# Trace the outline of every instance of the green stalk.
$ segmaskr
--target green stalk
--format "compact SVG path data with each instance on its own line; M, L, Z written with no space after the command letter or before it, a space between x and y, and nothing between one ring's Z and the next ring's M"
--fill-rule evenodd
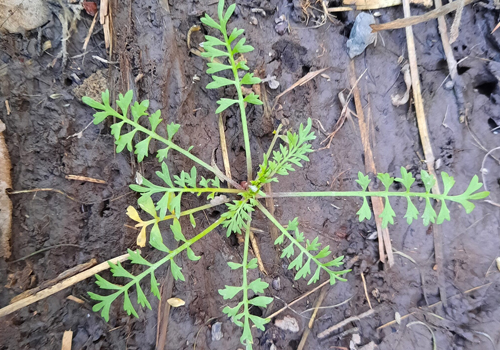
M160 136L156 133L152 131L125 117L117 112L113 108L111 115L115 116L120 119L126 123L131 125L138 130L146 134L152 138L157 140L163 143L192 160L196 163L210 171L215 174L217 174L216 169L204 162L200 159L189 152L185 150L171 141Z
M229 60L231 64L232 69L235 81L234 81L238 96L238 102L240 110L241 119L243 132L245 149L247 168L247 181L252 180L252 164L250 143L248 130L247 123L246 113L244 103L244 98L242 93L240 81L237 70L236 65L232 52L232 48L229 42L227 34L226 26L224 24L221 29L229 56Z
M440 194L440 195L431 193L421 192L396 192L376 191L372 192L358 191L340 191L336 192L332 191L325 191L323 192L278 192L267 195L267 193L265 197L275 198L276 197L284 197L288 198L293 197L407 197L419 197L427 199L432 199L441 200L445 199L453 201L457 196L451 196Z
M172 251L166 256L146 269L145 271L140 274L136 276L128 283L122 287L116 292L112 294L116 298L121 294L127 291L134 285L161 266L166 263L173 258L196 242L201 239L221 224L226 219L221 218L206 229L194 237L188 240L182 245Z
M245 191L240 189L220 188L170 188L158 186L155 185L155 188L152 188L146 192L157 193L165 192L184 193L191 193L195 194L208 193L228 193L239 194Z
M248 281L247 274L248 256L249 246L250 228L251 218L248 222L247 229L245 234L244 249L244 254L242 264L243 276L242 281L244 310L249 310L248 299ZM249 325L248 312L245 312L245 319L244 323Z

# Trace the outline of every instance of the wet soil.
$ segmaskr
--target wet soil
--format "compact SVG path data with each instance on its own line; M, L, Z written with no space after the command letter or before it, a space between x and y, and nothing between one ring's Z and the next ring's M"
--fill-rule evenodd
M92 110L81 103L82 83L93 75L87 94L108 86L113 96L132 88L137 100L149 99L152 110L161 109L164 120L158 132L166 134L166 124L173 121L182 125L175 141L208 163L213 156L223 169L215 101L235 91L207 90L206 60L189 53L185 35L205 11L213 15L216 11L215 1L111 1L115 41L111 65L91 57L107 58L99 23L84 56L81 48L93 18L83 13L68 41L68 65L49 66L61 48L61 26L55 14L48 25L24 35L3 35L0 40L1 104L8 100L13 114L0 110L12 164L13 189L53 188L65 192L72 199L51 191L12 195L13 207L12 258L0 262L0 305L7 305L14 296L53 278L72 267L94 258L101 262L135 248L136 231L125 213L127 206L136 206L137 196L128 189L138 172L149 178L159 166L153 156L138 165L130 153L115 154L109 124L85 127L92 121ZM378 312L373 316L344 326L339 333L357 326L362 345L374 341L380 349L431 349L431 334L422 326L407 327L408 323L419 320L433 327L438 349L493 349L486 333L498 347L500 339L500 277L494 261L500 254L499 208L481 201L469 216L456 203L450 206L452 221L443 224L445 289L450 298L447 307L432 308L443 320L424 311L380 331L376 328L427 303L439 302L432 230L417 222L408 227L404 219L405 203L395 200L393 205L398 218L390 230L393 247L415 260L416 264L397 254L392 269L378 261L378 242L367 238L376 230L374 221L359 223L355 214L362 202L356 199L302 199L276 199L275 216L283 223L297 216L308 239L319 236L324 245L329 244L335 255L345 255L346 266L353 269L345 282L329 287L323 307L350 300L342 306L320 310L305 349L348 348L351 335L330 337L320 342L316 335L332 325L369 310L360 273L364 274L371 302ZM314 29L305 26L299 0L240 1L230 25L245 29L247 41L257 49L245 56L259 76L275 75L281 86L276 91L264 86L269 101L308 72L327 67L328 78L319 76L279 99L280 106L269 115L259 106L248 108L253 159L256 166L270 143L273 130L280 122L294 130L309 117L314 119L318 135L308 164L273 185L273 191L354 190L357 171L364 171L364 156L357 122L347 121L328 149L320 149L326 132L332 130L343 109L336 95L350 86L346 42L357 12L339 15L339 19ZM448 72L436 20L414 26L422 89L432 145L441 168L455 177L457 194L464 189L474 174L479 175L485 153L478 145L478 141L488 150L499 146L500 136L490 131L500 120L500 90L493 66L500 63L500 31L490 35L500 12L477 5L464 8L459 38L452 46L466 87L464 93L469 113L468 125L459 122L455 95L444 87ZM153 310L139 310L139 319L128 316L118 301L112 308L109 323L91 310L93 304L86 291L98 292L92 278L1 319L0 349L59 349L64 330L73 330L73 349L152 349L156 346L158 301L148 292ZM171 349L239 349L241 331L221 312L226 303L216 291L224 285L238 285L240 276L229 271L226 262L242 255L242 246L220 229L192 248L203 258L197 262L179 258L187 282L175 282L172 294L186 301L186 307L171 309L166 348ZM424 166L414 110L409 104L394 108L389 96L405 91L398 58L407 54L404 29L380 33L377 43L355 59L358 76L367 70L359 84L365 113L369 119L377 170L396 176L401 165L417 174ZM268 275L255 275L274 285L265 294L276 297L267 310L255 310L267 316L313 288L297 281L273 248L267 220L258 212L252 225L267 233L256 233ZM255 349L296 349L311 314L310 309L318 296L318 291L282 313L296 318L301 329L296 333L286 332L269 323L265 332L255 331ZM240 118L234 108L225 113L225 129L233 177L238 181L247 180ZM500 202L499 164L490 158L486 160L486 183L493 201ZM172 153L168 165L175 171L192 168L192 162ZM200 228L214 222L222 207L195 216ZM381 9L380 23L403 17L402 8ZM106 180L106 185L65 179L69 173ZM290 32L277 33L275 19L284 14L289 20ZM212 341L210 328L215 321L222 322L223 339ZM203 27L190 38L196 46L211 29ZM52 40L52 49L42 53L38 48L40 41ZM151 261L160 257L157 252L144 247L145 254ZM163 285L169 272L164 267L157 272ZM189 208L203 202L192 196L185 204ZM15 261L48 246L53 248L20 261ZM266 11L266 17L250 11L258 6ZM467 295L462 292L488 283L492 283ZM70 295L83 299L83 305L65 298ZM175 241L165 232L166 245L173 246ZM413 7L414 15L425 10ZM70 137L83 130L81 137Z

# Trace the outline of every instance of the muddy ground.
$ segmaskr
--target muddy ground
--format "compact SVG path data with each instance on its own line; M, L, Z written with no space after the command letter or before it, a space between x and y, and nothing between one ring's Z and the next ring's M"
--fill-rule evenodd
M13 113L0 109L11 160L14 190L52 188L66 192L73 200L53 191L11 195L13 205L12 258L0 262L0 305L5 307L14 296L94 257L99 263L135 248L136 232L125 212L128 205L136 205L137 196L128 189L138 171L149 178L159 166L152 156L138 166L129 152L115 154L109 124L88 127L79 138L70 136L84 129L92 120L92 110L80 102L79 85L98 70L103 78L85 92L92 93L107 85L113 96L132 88L137 100L150 99L152 110L161 109L164 121L158 129L165 134L166 123L176 122L182 125L175 141L209 163L214 149L219 167L223 169L215 101L226 93L207 89L206 61L188 51L186 37L189 27L199 24L202 13L216 13L216 1L111 0L114 34L114 64L106 64L91 56L107 58L102 29L98 23L84 56L81 47L93 18L84 13L67 43L69 60L63 68L59 58L54 67L48 67L61 48L61 25L56 16L39 31L1 36L0 46L2 70L0 103L8 100ZM433 327L437 349L493 349L500 344L500 276L494 262L500 252L500 215L497 207L481 201L469 216L456 203L450 206L452 221L443 224L444 270L449 306L432 308L443 320L423 311L377 332L378 327L423 305L439 302L432 231L417 221L408 227L404 219L404 202L393 201L398 218L390 230L393 247L414 259L418 266L398 254L391 269L378 261L378 241L366 239L375 229L374 221L359 223L355 214L361 204L360 199L276 199L276 216L283 224L297 215L308 239L317 235L352 267L346 282L329 287L323 306L334 305L351 298L342 306L320 310L305 349L349 348L351 335L330 337L320 342L315 335L345 318L368 311L361 275L363 271L375 315L344 326L337 334L357 326L362 345L374 342L381 349L432 349L431 334L422 326L407 327L407 323L419 320ZM230 27L246 28L247 41L257 49L245 56L260 76L275 75L281 86L276 91L265 86L269 101L308 72L326 67L329 78L319 77L279 99L283 109L267 115L262 107L248 108L254 166L269 146L274 128L281 122L294 130L310 116L331 132L343 109L336 95L350 86L346 43L357 12L346 13L318 28L306 27L298 0L240 1L238 5ZM476 139L488 150L500 145L500 136L490 130L500 123L500 88L490 66L500 62L500 31L489 34L498 21L499 12L477 4L464 8L459 37L453 48L466 89L464 93L469 113L468 125L459 122L455 94L443 85L448 74L436 20L414 26L422 89L432 145L441 168L455 177L457 193L464 189L474 174L479 175L485 151L479 148ZM92 308L87 291L99 291L92 278L1 319L0 349L60 349L63 331L73 330L73 349L154 349L156 344L158 302L147 292L154 310L141 310L138 319L126 315L120 301L114 304L108 324ZM192 248L203 257L199 262L179 259L187 282L175 282L172 294L185 300L186 306L170 310L167 349L238 349L241 332L221 311L226 304L216 289L239 283L239 274L230 272L226 262L242 255L242 246L220 229ZM371 118L372 144L377 169L398 176L400 165L419 173L424 163L413 106L392 106L391 95L405 91L398 58L407 56L405 31L401 29L381 33L376 43L355 59L358 75L367 71L359 83L365 113ZM272 186L274 191L354 190L357 171L364 171L364 158L358 125L348 121L334 138L330 148L313 152L306 166ZM253 225L266 233L256 233L269 276L259 276L270 283L279 278L280 288L269 288L266 294L277 298L263 314L267 316L313 288L297 281L273 248L267 220L258 212ZM312 312L301 313L314 305L318 291L278 316L290 315L299 321L299 333L286 332L269 323L265 332L255 331L256 349L296 349ZM247 179L240 119L234 108L225 114L225 128L233 176L238 181ZM486 178L492 201L500 201L499 164L489 157ZM222 207L197 215L198 227L206 227L216 219ZM401 7L380 10L379 23L403 17ZM168 160L173 170L188 169L194 164L175 153ZM280 35L275 28L275 19L283 14L289 19L290 31ZM68 173L106 180L106 185L65 179ZM213 342L210 327L216 321L222 322L223 339ZM210 29L203 27L190 38L195 46ZM42 54L38 41L52 41L52 48ZM153 261L161 255L145 247L145 255ZM20 261L15 261L48 246L53 248ZM190 208L202 202L192 196L185 205ZM316 150L326 135L317 129ZM167 269L157 272L163 285L167 279ZM65 299L70 295L83 299L84 305ZM250 11L258 6L266 11L266 17ZM491 283L471 293L462 292ZM426 10L413 7L414 15ZM167 243L174 244L165 231Z

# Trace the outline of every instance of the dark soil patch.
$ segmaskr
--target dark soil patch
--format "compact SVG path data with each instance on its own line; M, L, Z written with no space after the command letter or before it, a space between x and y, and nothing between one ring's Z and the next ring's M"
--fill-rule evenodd
M12 196L14 210L11 261L0 261L0 305L7 305L12 297L94 257L101 262L135 248L136 231L125 213L127 206L136 206L136 196L129 189L137 171L149 178L159 166L153 156L138 165L130 153L115 154L109 125L86 128L82 137L68 137L84 129L92 119L92 112L72 92L94 73L100 71L113 95L133 89L138 100L149 99L152 110L161 109L164 120L158 132L166 134L166 124L174 121L182 125L175 141L209 163L215 149L218 166L223 168L219 142L218 121L214 113L217 98L235 91L207 90L206 61L188 52L185 35L205 10L212 14L217 10L213 1L178 1L113 1L116 64L109 65L92 58L92 54L106 58L102 31L96 30L83 57L81 48L92 18L84 14L68 41L68 66L48 68L61 46L60 24L56 18L41 30L42 41L51 40L53 48L44 54L37 52L38 31L24 35L4 35L0 40L0 64L7 64L7 73L0 79L1 105L8 99L13 114L2 113L11 160L14 189L52 188L64 191L76 201L51 191ZM405 203L393 202L399 220L390 229L393 247L415 259L418 268L400 255L391 269L378 262L378 242L366 239L375 229L374 221L359 223L355 215L361 200L313 199L276 200L276 216L282 223L297 216L308 239L317 236L338 255L345 255L353 270L347 277L348 281L331 287L322 305L335 305L351 297L342 307L320 310L306 349L326 349L335 346L349 347L350 337L333 337L321 342L314 335L349 316L368 310L360 274L365 273L372 304L383 306L376 316L356 322L363 345L373 340L382 349L431 349L430 336L425 329L405 327L416 318L434 326L438 349L488 349L493 347L479 332L487 333L498 346L500 337L498 272L493 262L500 252L499 208L481 202L470 216L455 204L451 208L452 222L443 224L446 287L449 297L492 281L491 286L451 299L447 309L433 309L446 319L441 321L424 312L378 332L377 327L424 304L423 289L430 304L439 300L433 253L432 231L417 222L408 227L403 219ZM326 67L330 80L319 77L281 98L282 110L267 120L260 106L249 109L253 161L256 166L271 141L273 129L281 122L294 130L309 117L320 121L326 130L332 130L341 112L338 93L350 87L345 43L356 13L343 14L341 23L329 23L317 29L306 29L300 21L299 1L272 0L268 1L240 1L231 25L246 29L247 40L257 49L245 56L262 77L274 74L281 85L278 91L267 89L269 101L308 72ZM488 61L500 62L500 31L490 34L499 12L470 6L464 9L460 35L454 46L457 61L465 58L458 69L467 88L464 93L470 112L469 129L458 121L455 96L442 85L448 73L435 20L414 27L424 97L432 145L443 170L455 176L457 191L462 190L474 174L479 174L485 152L476 146L473 133L488 150L499 145L499 135L490 132L490 124L500 117L500 95L497 78L488 67ZM154 311L140 310L138 319L127 316L119 301L113 306L108 324L94 311L86 291L99 291L92 278L0 320L0 349L59 349L64 329L74 331L73 349L155 349L158 302L147 292ZM239 274L231 273L225 262L242 254L242 248L220 228L192 249L203 258L197 262L179 259L187 282L176 282L172 294L185 300L187 306L171 310L167 338L168 349L207 349L238 349L241 331L221 312L226 303L216 290L239 283ZM370 106L375 161L379 170L397 176L400 165L419 173L422 153L413 109L407 105L396 108L390 104L390 95L405 89L397 60L407 52L404 30L380 33L378 43L356 59L358 74L368 70L359 84L364 106ZM314 152L309 163L272 187L274 191L356 190L354 179L358 171L365 171L358 126L348 121L333 141L330 149ZM268 315L312 288L287 270L288 261L278 260L269 234L257 235L269 276L259 276L270 283L280 278L280 289L270 287L266 294L278 297L268 310L255 310ZM300 332L293 334L269 325L265 332L255 332L256 348L269 349L272 341L280 349L295 349L311 314L296 315L312 306L318 295L313 294L285 312L299 320ZM235 108L227 111L225 127L233 175L236 181L246 180L245 159L240 120ZM500 201L499 165L489 158L487 182L493 200ZM284 13L290 20L291 32L281 36L275 32L275 19ZM168 165L176 171L193 167L192 162L172 153ZM66 180L68 173L106 180L106 185ZM197 216L200 228L214 222L219 213L216 209ZM222 322L223 340L211 340L210 325L216 320ZM403 16L401 7L381 10L383 22ZM41 249L61 244L76 245L57 247L19 262L11 262ZM269 224L258 212L253 225L267 232ZM196 46L208 28L203 28L190 39ZM147 247L142 251L153 261L160 255ZM267 17L251 12L252 6L266 9ZM81 305L65 298L70 294L86 301ZM314 149L321 148L322 132L318 131ZM202 202L194 196L188 199L189 208ZM164 283L168 271L163 267L159 272ZM252 15L259 21L256 26L249 23ZM421 286L419 269L426 279ZM164 235L171 247L175 242Z

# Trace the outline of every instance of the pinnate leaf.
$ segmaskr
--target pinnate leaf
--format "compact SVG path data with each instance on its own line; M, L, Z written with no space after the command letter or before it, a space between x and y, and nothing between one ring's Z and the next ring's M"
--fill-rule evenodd
M219 293L225 300L234 298L243 288L242 287L232 286L228 286L226 285L224 289L222 289L218 290Z

